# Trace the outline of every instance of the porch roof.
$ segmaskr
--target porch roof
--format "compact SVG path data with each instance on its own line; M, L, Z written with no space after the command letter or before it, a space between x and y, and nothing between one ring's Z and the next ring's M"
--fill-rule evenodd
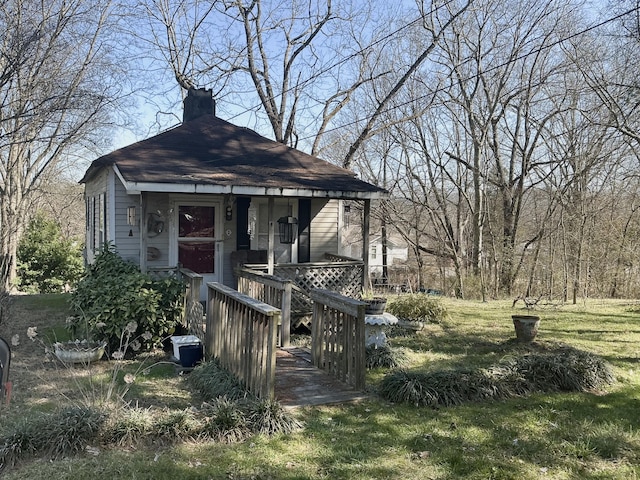
M388 193L384 189L358 179L353 172L264 137L247 128L236 126L213 115L204 115L160 134L117 150L93 161L80 183L86 183L102 168L113 167L129 193L152 192L207 193L251 195L372 199L386 197Z

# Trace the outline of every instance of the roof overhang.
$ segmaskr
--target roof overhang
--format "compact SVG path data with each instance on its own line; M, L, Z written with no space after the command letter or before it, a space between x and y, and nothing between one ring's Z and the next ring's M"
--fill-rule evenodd
M278 187L276 188L270 187L231 185L200 184L195 181L191 183L159 183L133 182L125 180L117 166L113 165L116 174L129 195L135 195L145 192L170 193L197 194L216 194L220 195L229 194L240 196L250 196L312 198L350 199L355 200L372 200L389 198L389 193L383 190L375 191L352 191L324 190Z

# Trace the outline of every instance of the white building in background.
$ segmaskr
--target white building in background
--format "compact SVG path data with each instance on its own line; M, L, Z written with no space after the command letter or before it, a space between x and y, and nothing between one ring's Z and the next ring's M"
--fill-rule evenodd
M383 259L382 236L378 234L370 236L369 249L369 272L371 279L382 278L383 266ZM408 260L408 247L401 237L394 235L387 236L387 267L392 267ZM342 247L341 254L348 257L355 258L362 258L362 243L357 228L350 227L348 233L342 236L344 241Z
M383 258L382 235L373 235L369 244L369 266L371 277L381 277L383 269ZM387 239L387 266L390 267L401 262L406 262L408 258L408 247L399 236L389 236Z

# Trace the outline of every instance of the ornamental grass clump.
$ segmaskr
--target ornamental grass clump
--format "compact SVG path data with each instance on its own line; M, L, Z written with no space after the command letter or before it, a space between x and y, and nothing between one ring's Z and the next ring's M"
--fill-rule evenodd
M20 459L32 456L44 457L55 459L80 452L88 445L96 440L107 418L106 414L94 408L73 406L75 407L66 407L54 412L33 414L22 417L20 421L7 429L0 441L0 470L9 465L14 465Z
M202 418L198 416L197 410L193 409L174 410L170 409L157 410L152 408L129 407L112 413L101 434L101 439L104 444L127 447L139 445L140 443L153 444L170 444L182 440L190 440L198 437L203 428Z
M402 295L394 299L387 305L386 310L397 317L402 319L416 322L431 323L440 323L446 319L447 313L446 307L442 303L440 299L435 297L424 294L409 294L407 295Z
M187 380L192 389L198 392L205 401L209 401L223 396L233 400L246 398L251 395L248 391L234 375L222 367L218 359L214 359L199 365L190 373Z
M398 368L404 366L407 361L405 352L401 350L395 349L387 345L378 346L374 345L366 346L366 369L383 368Z
M116 414L112 415L109 422L102 435L103 441L107 444L111 444L121 446L130 446L135 445L145 438L152 435L154 431L153 427L154 419L154 415L152 410L148 408L130 407L119 410Z
M165 362L158 362L147 366L144 362L140 362L134 373L128 373L121 375L126 365L125 358L129 352L137 352L145 338L150 338L151 334L146 332L135 338L134 333L139 330L136 322L130 321L121 332L116 349L111 354L107 375L96 375L92 368L92 364L89 360L81 363L85 370L86 375L78 375L73 362L68 360L65 355L71 352L93 353L94 348L91 342L67 342L63 344L56 342L51 346L39 337L36 327L28 327L26 336L33 342L38 342L44 349L45 357L51 360L56 357L67 371L71 373L74 380L75 391L71 393L60 392L64 398L82 406L118 407L126 403L125 397L130 387L136 380L136 376L141 372L145 374L156 365ZM54 363L55 368L58 369L58 363ZM124 384L119 380L121 376ZM102 356L102 347L99 354ZM102 327L98 324L97 328Z
M196 367L188 377L188 384L202 396L205 401L202 411L206 418L203 434L218 440L235 441L242 439L247 433L257 433L270 435L277 433L288 433L300 427L300 423L283 408L279 402L267 399L259 399L252 395L235 376L221 366L217 358Z
M203 421L203 428L201 433L214 440L229 443L243 441L251 435L251 431L247 417L241 406L237 401L223 396L215 399L210 403L204 403L201 412L204 416Z
M279 402L268 399L261 400L259 399L248 403L246 411L250 427L253 432L266 435L270 435L282 433L290 433L301 427L301 423L299 422L286 411Z
M165 410L160 412L155 419L152 427L153 437L164 442L168 441L170 442L178 440L182 440L192 438L198 434L201 428L201 424L197 418L193 409L186 409L182 410Z
M381 383L379 391L384 398L392 402L434 407L459 405L463 403L512 398L536 392L576 391L585 392L600 390L615 380L610 365L599 357L593 354L566 347L551 353L532 353L508 359L498 365L488 369L455 369L443 371L421 372L394 371L387 374Z
M527 384L537 391L593 391L601 389L615 380L611 366L602 358L588 352L566 347L559 352L540 354L529 354L507 360L505 365L519 374Z
M391 401L398 403L410 403L416 406L425 406L434 407L460 405L469 401L480 401L495 398L497 390L493 376L482 370L455 369L451 370L428 372L417 372L395 371L390 373L383 379L380 389L381 395Z

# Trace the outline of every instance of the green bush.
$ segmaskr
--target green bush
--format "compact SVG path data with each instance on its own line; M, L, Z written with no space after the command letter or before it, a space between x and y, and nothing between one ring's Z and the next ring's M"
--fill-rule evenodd
M56 293L63 292L69 286L73 286L81 277L84 271L82 252L82 246L77 242L63 238L60 226L54 221L47 218L39 212L28 226L25 233L20 242L17 255L18 265L18 278L20 289L32 293Z
M134 322L137 327L131 336L133 343L139 342L140 348L131 350L148 350L175 331L182 314L185 285L174 277L157 280L140 272L137 266L122 259L113 248L105 247L98 255L93 265L88 269L88 273L78 284L71 296L71 306L79 314L71 326L75 335L84 335L86 328L93 339L107 341L111 350L120 350L122 334L126 326Z
M438 323L442 322L447 317L447 311L440 299L424 294L409 294L397 297L387 305L386 310L390 313L398 317L406 320L423 322Z

